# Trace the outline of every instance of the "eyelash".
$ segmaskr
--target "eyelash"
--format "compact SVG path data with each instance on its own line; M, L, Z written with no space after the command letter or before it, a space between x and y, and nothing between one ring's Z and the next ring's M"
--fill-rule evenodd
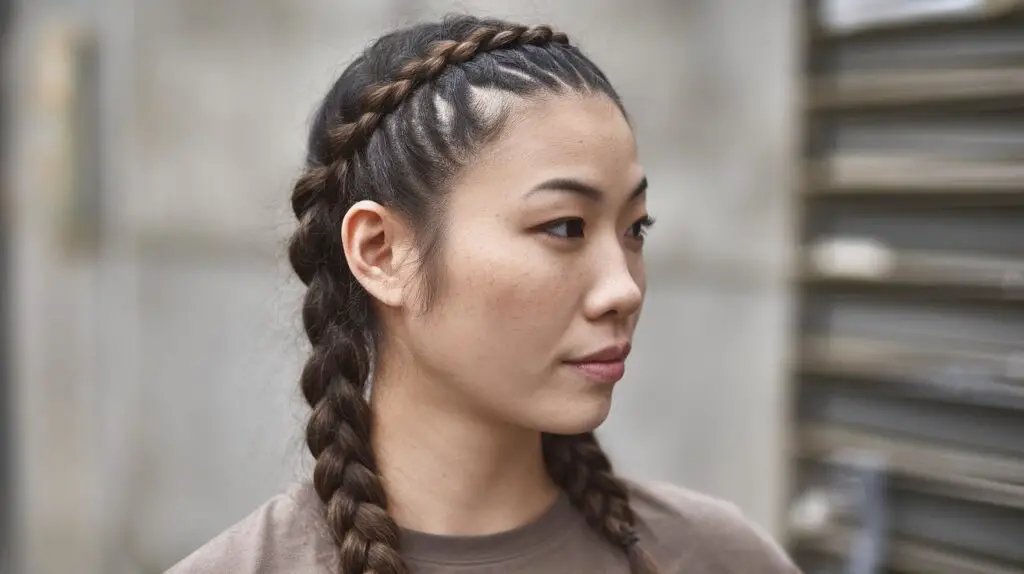
M580 218L565 218L547 224L542 227L543 231L556 238L569 240L580 239L584 237L585 221ZM651 216L645 215L630 226L629 231L633 233L632 238L636 239L642 242L645 238L649 229L654 225L655 221ZM562 225L568 225L572 223L579 225L579 235L570 235L567 228L565 235L552 232L552 230Z
M636 238L642 241L645 239L648 232L653 226L655 222L654 218L648 215L645 215L634 223L630 230L636 234Z

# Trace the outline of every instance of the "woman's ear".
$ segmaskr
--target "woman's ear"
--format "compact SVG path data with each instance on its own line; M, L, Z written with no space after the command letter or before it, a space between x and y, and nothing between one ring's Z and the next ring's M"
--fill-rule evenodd
M408 282L412 276L415 259L413 232L402 218L396 216L383 206L373 201L363 200L353 205L344 216L341 227L341 238L347 263L355 278L369 294L387 306L398 307L405 305Z

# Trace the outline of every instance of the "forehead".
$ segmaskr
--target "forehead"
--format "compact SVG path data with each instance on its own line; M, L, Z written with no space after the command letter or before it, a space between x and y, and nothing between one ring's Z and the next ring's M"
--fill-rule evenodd
M469 186L493 188L519 198L535 185L552 178L573 177L601 187L611 194L631 192L643 176L637 157L636 144L632 130L618 106L603 94L585 95L572 94L550 96L532 100L515 102L503 133L466 166L455 187Z

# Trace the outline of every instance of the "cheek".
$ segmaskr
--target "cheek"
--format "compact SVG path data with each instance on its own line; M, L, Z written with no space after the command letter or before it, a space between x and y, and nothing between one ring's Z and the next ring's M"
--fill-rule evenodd
M486 337L503 337L517 340L523 337L538 337L550 345L551 339L561 336L575 309L572 280L568 268L554 255L547 252L531 238L522 239L504 240L497 244L480 241L471 247L451 252L446 274L448 294L460 310L481 324L479 333Z
M480 218L472 222L466 220L449 230L440 258L439 272L443 273L444 283L437 306L430 314L431 328L423 334L434 339L425 342L436 349L453 363L447 367L479 379L508 378L524 381L548 371L554 358L565 351L566 334L580 308L578 283L582 280L558 254L536 237L511 231L504 225L490 218Z

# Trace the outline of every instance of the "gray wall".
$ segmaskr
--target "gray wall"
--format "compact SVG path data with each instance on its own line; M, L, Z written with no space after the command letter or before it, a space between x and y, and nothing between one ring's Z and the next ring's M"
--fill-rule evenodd
M789 256L790 166L794 152L795 2L750 3L739 0L503 2L188 0L167 1L103 0L73 12L102 24L109 67L105 80L107 238L95 252L71 262L59 257L53 206L33 193L41 175L23 169L17 187L26 222L19 231L20 258L22 437L32 453L53 442L75 456L24 456L25 514L36 538L60 533L72 548L63 559L41 550L29 556L34 572L159 570L244 514L306 469L301 435L304 412L294 387L303 352L295 309L301 292L290 278L279 252L289 226L285 199L301 158L304 126L314 104L354 51L387 27L453 10L480 10L533 22L549 21L568 31L600 63L619 88L632 114L652 186L650 204L660 223L648 250L651 287L630 370L601 436L625 475L666 479L731 499L771 531L779 525L784 481L784 372L789 304L783 271ZM57 505L47 494L66 484L70 472L78 486ZM57 410L44 392L74 396ZM55 352L75 349L60 370L53 364ZM57 433L49 423L69 420L75 423ZM40 111L22 94L23 109ZM27 119L22 134L39 132Z

